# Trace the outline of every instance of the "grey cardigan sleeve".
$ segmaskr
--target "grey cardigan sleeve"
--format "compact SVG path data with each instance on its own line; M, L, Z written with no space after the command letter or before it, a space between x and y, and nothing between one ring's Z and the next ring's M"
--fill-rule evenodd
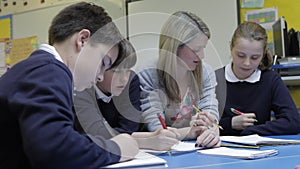
M141 105L143 124L144 122L146 126L149 131L154 131L158 128L162 127L159 120L158 121L157 113L160 113L163 118L165 118L165 116L163 112L164 108L164 105L166 105L167 99L163 92L159 86L159 83L157 73L155 68L151 68L149 69L145 69L138 74L140 79L141 87Z
M74 106L77 118L80 126L81 126L85 133L86 133L93 136L101 136L107 139L109 139L118 134L114 129L110 127L108 123L102 115L100 110L99 110L95 94L95 90L93 86L92 88L86 89L83 91L79 92L75 92L74 101Z
M219 120L218 103L216 96L215 90L217 85L215 73L211 66L203 62L203 84L203 92L201 96L200 94L200 100L198 103L198 107L203 111L209 112L216 117L217 120Z

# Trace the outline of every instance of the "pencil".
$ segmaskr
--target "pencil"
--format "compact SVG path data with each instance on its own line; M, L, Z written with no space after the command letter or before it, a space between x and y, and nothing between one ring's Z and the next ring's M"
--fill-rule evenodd
M244 113L236 109L232 108L230 108L231 112L236 113L234 114L240 115L244 114ZM258 120L256 119L254 119L254 122L258 122Z
M193 107L197 112L201 114L203 112L199 109L198 109L194 104ZM224 130L222 126L221 126L215 121L214 120L214 124L218 126L219 129Z

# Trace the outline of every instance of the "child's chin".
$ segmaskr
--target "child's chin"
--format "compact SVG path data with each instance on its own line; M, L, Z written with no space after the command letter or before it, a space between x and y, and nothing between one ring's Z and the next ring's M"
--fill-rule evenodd
M123 91L115 91L111 93L115 96L119 96L122 92Z

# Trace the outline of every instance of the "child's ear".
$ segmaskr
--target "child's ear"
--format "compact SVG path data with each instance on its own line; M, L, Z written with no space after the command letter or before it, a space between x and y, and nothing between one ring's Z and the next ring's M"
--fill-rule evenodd
M83 46L84 48L84 44L85 46L87 42L90 37L90 31L87 29L82 29L78 34L76 42L77 46L77 47L80 51Z

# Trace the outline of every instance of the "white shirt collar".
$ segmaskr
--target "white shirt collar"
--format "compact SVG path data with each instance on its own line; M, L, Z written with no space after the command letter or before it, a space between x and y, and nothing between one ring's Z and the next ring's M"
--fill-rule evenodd
M94 86L96 93L96 95L97 99L101 99L103 102L108 103L110 102L113 96L112 94L109 96L105 95L96 85Z
M39 49L42 50L46 51L47 52L52 54L52 56L53 54L55 58L63 63L64 63L62 59L54 47L50 45L46 44L41 44Z
M256 70L251 76L243 80L238 79L233 72L232 67L232 62L230 62L230 63L226 65L225 70L225 77L227 81L232 82L242 82L246 81L244 82L254 83L259 81L260 79L261 74L261 70L257 69Z

